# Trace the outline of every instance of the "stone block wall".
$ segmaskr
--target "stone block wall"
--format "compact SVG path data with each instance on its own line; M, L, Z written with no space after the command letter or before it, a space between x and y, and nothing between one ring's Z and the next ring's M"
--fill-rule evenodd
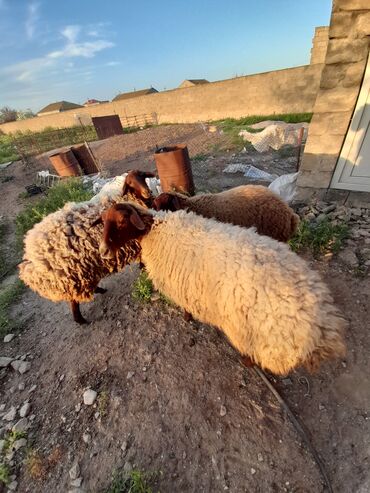
M210 121L229 117L238 118L250 115L266 115L284 113L297 113L312 112L317 94L323 64L315 64L257 74L161 92L125 100L102 104L91 107L80 108L56 114L37 117L32 119L7 123L0 126L0 130L6 133L29 130L38 131L48 127L60 128L73 126L78 124L77 115L84 120L89 116L103 116L115 114L128 117L136 115L156 113L160 123L191 123L201 121Z
M301 174L298 181L299 189L299 199L309 198L315 189L326 190L329 186L348 129L351 121L363 79L370 47L370 0L334 0L329 31L328 45L318 93L314 108L314 113L310 127L301 166Z
M313 44L311 50L311 55L310 64L323 64L325 60L329 37L329 26L321 26L315 28L315 32L314 36L312 40Z

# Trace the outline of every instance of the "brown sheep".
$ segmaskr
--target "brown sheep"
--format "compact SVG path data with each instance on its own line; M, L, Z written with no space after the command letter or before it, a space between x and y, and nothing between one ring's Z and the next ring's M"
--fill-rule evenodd
M278 196L265 187L254 185L243 185L223 192L212 194L205 194L189 197L175 192L163 193L153 200L153 206L154 210L166 210L175 211L181 209L192 211L207 218L213 218L221 222L228 223L244 227L256 227L258 234L269 236L279 241L286 242L293 236L297 229L299 222L299 218L289 206Z

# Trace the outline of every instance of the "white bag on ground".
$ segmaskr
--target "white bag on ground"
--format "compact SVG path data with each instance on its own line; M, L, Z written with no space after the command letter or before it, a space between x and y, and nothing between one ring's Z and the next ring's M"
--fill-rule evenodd
M297 184L297 180L299 172L283 175L275 179L268 187L272 191L279 195L282 199L288 203L292 201L296 193Z

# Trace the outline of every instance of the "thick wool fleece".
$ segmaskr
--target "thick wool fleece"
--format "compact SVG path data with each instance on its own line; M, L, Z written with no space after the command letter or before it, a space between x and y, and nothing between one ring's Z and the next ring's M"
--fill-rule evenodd
M137 203L144 204L141 200L130 193L114 201L106 199L97 204L91 202L79 203L68 203L60 210L47 216L27 233L24 242L24 253L23 262L19 265L20 278L33 290L43 297L53 301L71 301L84 302L93 300L94 292L100 280L111 273L121 270L129 263L135 261L140 251L140 244L136 241L131 241L123 248L118 251L116 259L102 259L99 253L99 245L103 232L103 225L91 226L93 222L99 218L102 212L115 203L134 199Z
M297 366L305 365L311 369L316 368L322 359L343 355L344 345L341 333L346 323L335 307L328 290L316 272L311 271L305 262L289 249L287 245L257 234L254 230L224 224L183 211L172 213L157 212L151 231L141 239L142 259L155 287L199 320L219 327L226 335L233 346L243 355L248 355L258 364L276 374L285 374Z
M204 217L217 219L219 221L245 227L256 227L258 233L264 235L269 236L279 241L286 242L293 236L297 228L299 222L299 218L294 212L282 199L265 187L254 185L244 185L229 190L214 194L203 194L191 197L187 197L177 193L173 193L179 198L182 208L186 208Z

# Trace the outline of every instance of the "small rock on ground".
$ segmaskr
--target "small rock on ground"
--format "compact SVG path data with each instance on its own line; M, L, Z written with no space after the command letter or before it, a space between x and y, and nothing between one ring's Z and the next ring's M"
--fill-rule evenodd
M13 359L14 358L4 357L0 357L0 368L5 368L9 366L12 363Z
M21 417L27 417L31 409L31 404L29 402L25 402L22 406L19 412L19 413Z
M28 426L28 420L26 417L22 417L12 428L12 431L17 432L23 432L27 430Z
M12 341L14 339L15 335L16 334L7 334L6 336L5 334L4 340L3 338L4 343L8 343Z
M75 480L80 477L80 467L78 463L75 463L71 468L69 471L69 475L71 479L71 480Z
M80 477L76 479L71 481L70 484L71 486L79 488L81 486L83 479L84 478Z
M83 396L84 404L87 405L93 405L97 396L97 392L91 389L87 389L84 393Z
M8 413L3 416L3 420L9 421L13 421L15 419L16 415L16 409L13 405L8 412Z

